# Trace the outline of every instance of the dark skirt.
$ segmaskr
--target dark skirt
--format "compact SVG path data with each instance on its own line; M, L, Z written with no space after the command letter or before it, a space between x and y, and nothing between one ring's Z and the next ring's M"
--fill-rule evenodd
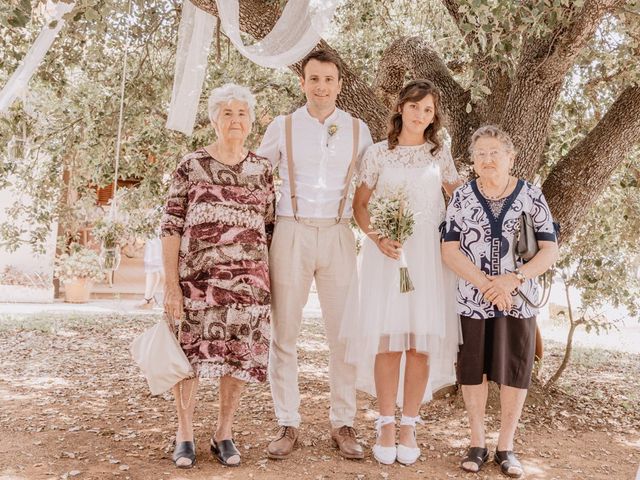
M536 317L524 318L517 318L512 316L484 319L474 319L460 315L463 341L458 353L456 371L458 385L477 385L483 383L483 375L487 374L487 380L493 381L501 385L524 389L529 389L535 354L536 330Z

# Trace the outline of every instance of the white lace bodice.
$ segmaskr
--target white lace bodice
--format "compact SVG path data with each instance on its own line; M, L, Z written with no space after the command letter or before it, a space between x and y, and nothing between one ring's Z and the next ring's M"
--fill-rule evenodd
M384 191L395 190L401 187L406 191L416 222L428 222L439 225L444 217L445 206L441 188L443 183L453 183L460 179L449 149L445 144L434 156L430 151L432 144L428 143L418 146L399 146L389 151L386 140L373 145L367 149L360 162L356 182L357 186L364 184L374 190L374 195L384 195Z

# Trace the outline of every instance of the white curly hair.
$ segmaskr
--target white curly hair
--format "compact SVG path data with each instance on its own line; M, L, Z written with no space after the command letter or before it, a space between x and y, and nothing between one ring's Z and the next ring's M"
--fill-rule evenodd
M220 87L213 89L210 94L208 100L208 113L211 122L216 122L221 106L233 100L236 100L247 103L250 117L252 122L255 120L255 114L254 110L256 103L256 98L248 88L243 86L232 83L228 83Z

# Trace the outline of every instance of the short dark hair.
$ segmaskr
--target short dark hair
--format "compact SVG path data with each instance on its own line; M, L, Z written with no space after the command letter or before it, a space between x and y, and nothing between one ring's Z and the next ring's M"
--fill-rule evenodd
M311 52L303 59L301 63L301 68L302 76L304 79L306 65L312 60L316 60L320 62L332 63L337 67L338 73L338 79L342 78L343 72L343 65L341 60L339 56L335 53L329 50L320 49Z

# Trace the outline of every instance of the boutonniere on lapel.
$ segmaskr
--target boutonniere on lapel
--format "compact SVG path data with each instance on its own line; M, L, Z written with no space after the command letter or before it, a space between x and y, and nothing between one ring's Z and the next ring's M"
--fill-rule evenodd
M327 143L327 148L329 145L329 141L338 131L338 125L334 124L331 124L328 128L327 134L328 132Z

